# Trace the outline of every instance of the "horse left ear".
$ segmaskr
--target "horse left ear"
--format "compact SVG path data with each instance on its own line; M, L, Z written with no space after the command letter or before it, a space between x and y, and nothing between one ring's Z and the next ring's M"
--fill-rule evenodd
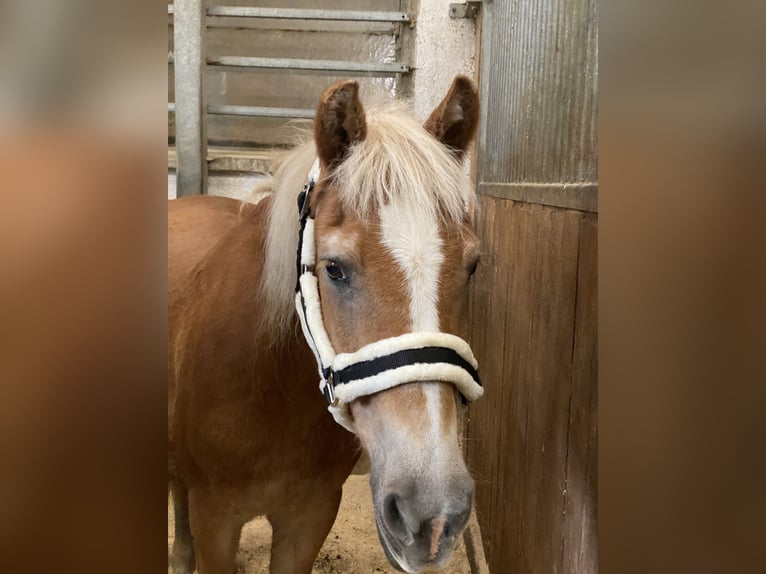
M479 105L478 90L472 81L464 75L457 75L454 80L446 96L424 124L425 129L431 133L440 141L451 149L458 159L462 159L475 134L479 116Z
M356 81L347 80L332 85L322 94L317 110L315 122L315 141L319 157L324 165L331 167L343 161L352 145L364 139L366 135L366 126L365 113L359 98L359 87Z

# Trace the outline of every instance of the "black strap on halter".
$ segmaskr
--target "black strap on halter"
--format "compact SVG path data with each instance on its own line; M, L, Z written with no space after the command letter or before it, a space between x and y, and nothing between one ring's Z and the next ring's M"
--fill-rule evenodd
M336 386L357 380L377 375L383 372L410 365L425 364L451 364L464 369L480 386L481 384L477 370L453 349L433 346L420 348L406 349L369 360L353 364L334 373L333 379Z
M307 219L310 215L309 204L309 196L315 185L315 181L310 181L305 184L303 189L298 195L297 201L299 216L299 225L298 242L296 258L296 279L295 292L300 292L300 277L303 271L301 261L301 256L303 244L303 237Z
M480 387L481 383L477 370L457 352L451 348L433 346L420 348L406 349L369 360L353 364L338 371L332 372L332 382L336 386L372 376L401 367L411 365L444 364L449 364L459 367L467 372ZM463 397L464 402L468 401Z

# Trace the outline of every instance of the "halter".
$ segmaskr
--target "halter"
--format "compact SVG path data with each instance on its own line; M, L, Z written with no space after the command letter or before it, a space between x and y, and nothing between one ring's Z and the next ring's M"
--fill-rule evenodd
M452 383L467 403L479 398L483 391L477 370L478 364L467 342L454 335L436 332L416 332L379 340L362 347L354 353L335 353L324 326L315 267L316 250L315 245L314 222L309 209L309 197L319 177L320 166L317 158L310 171L307 182L297 198L300 222L297 255L297 277L295 303L304 336L317 361L320 382L319 387L336 422L353 432L353 422L348 406L353 400L411 382L439 381Z

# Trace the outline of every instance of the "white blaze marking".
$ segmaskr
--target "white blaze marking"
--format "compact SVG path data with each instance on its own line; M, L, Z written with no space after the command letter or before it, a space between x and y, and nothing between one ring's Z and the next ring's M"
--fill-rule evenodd
M442 244L436 219L433 214L414 213L415 209L399 208L389 205L380 210L380 219L384 244L404 272L410 296L410 308L411 328L413 332L426 331L439 332L438 301L439 278L443 261Z
M438 308L439 279L444 258L442 251L443 244L440 236L438 223L435 214L423 213L408 206L387 205L379 211L383 243L397 262L404 273L410 297L410 307L411 331L416 332L440 332ZM423 386L429 418L432 424L431 432L433 436L434 455L438 461L441 457L441 426L440 390L437 384L428 384Z

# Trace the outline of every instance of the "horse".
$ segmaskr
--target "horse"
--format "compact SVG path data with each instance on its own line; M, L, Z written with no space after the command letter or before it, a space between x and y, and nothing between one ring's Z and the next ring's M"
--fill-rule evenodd
M232 574L242 526L252 518L265 515L272 526L270 574L308 574L335 519L344 483L362 454L368 457L377 534L390 564L410 573L443 568L448 562L472 510L474 485L462 456L458 430L466 393L436 371L423 371L394 385L379 386L347 401L341 421L337 397L326 402L316 388L318 359L321 375L321 341L310 341L311 313L320 312L326 340L342 357L381 341L384 346L407 337L453 337L458 332L468 284L479 260L479 241L472 228L477 199L463 163L478 123L478 91L470 79L457 75L442 102L422 125L404 103L390 102L363 107L357 82L348 80L331 85L319 98L312 137L283 156L267 181L255 191L267 196L256 204L219 197L199 196L168 201L168 413L169 487L175 511L175 539L171 559L175 574ZM296 246L313 262L301 267L315 282L314 310L302 316L294 298L301 265L296 266ZM312 241L299 229L306 221L304 213L311 213ZM461 374L472 368L459 358ZM329 381L320 381L320 388L327 395Z

